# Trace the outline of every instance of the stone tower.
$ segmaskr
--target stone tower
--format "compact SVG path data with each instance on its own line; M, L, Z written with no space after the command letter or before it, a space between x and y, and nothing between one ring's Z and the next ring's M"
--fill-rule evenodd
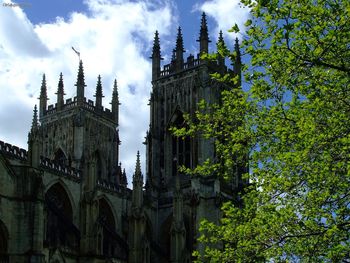
M89 164L94 163L94 175L89 175L97 177L91 181L101 180L113 183L119 183L120 178L119 155L118 157L119 147L118 123L119 105L117 87L115 83L112 99L112 111L106 109L102 106L103 92L102 88L101 77L98 76L95 95L95 102L91 100L87 100L84 94L85 86L83 64L80 60L76 85L76 96L72 99L68 99L64 103L64 87L62 73L60 75L57 92L57 104L47 106L47 96L45 74L43 77L41 89L39 112L42 135L41 155L77 169L82 169Z
M194 177L179 172L178 168L183 165L192 168L210 158L212 161L215 157L215 149L213 140L200 137L190 138L177 138L168 130L172 127L184 128L184 113L188 114L194 118L198 103L203 100L210 104L219 102L221 97L222 85L210 77L210 73L219 72L223 74L240 75L240 57L235 62L232 70L226 67L224 58L218 56L217 61L207 61L201 59L201 54L210 52L208 30L205 12L201 20L199 39L199 53L195 56L190 54L185 58L185 51L181 29L179 26L171 62L161 68L162 58L158 31L155 35L152 56L152 88L150 102L150 125L146 140L147 149L146 186L146 191L154 212L153 220L157 225L153 234L155 239L160 246L162 256L153 262L192 262L191 254L194 249L202 249L196 244L197 230L201 219L206 218L217 223L220 217L220 203L223 198L232 198L234 186L225 182L213 175L206 178ZM225 45L221 31L216 45ZM238 41L235 47L239 52Z
M111 110L104 108L102 101L103 97L102 80L98 75L94 101L85 98L85 85L83 65L80 60L76 85L76 96L72 99L64 100L65 93L62 72L59 77L57 92L57 103L49 107L45 74L42 80L38 107L34 107L32 126L28 135L28 151L0 141L0 183L7 186L0 189L2 200L0 207L0 262L31 262L35 263L52 262L128 262L128 227L127 214L132 195L127 186L126 172L122 172L118 154L120 141L118 133L119 105L117 82L114 82L111 105ZM142 178L138 192L142 194ZM140 171L140 162L138 157L138 171Z
M48 106L46 75L42 80L38 107L34 107L32 126L28 135L28 151L0 141L0 186L1 201L0 206L0 262L31 262L35 263L52 262L182 263L193 263L192 251L204 249L197 242L199 222L204 218L217 223L220 218L220 207L222 200L232 199L239 185L241 173L246 171L244 167L238 167L234 183L224 181L213 173L206 177L192 176L180 172L178 168L182 165L192 168L208 159L216 160L214 140L199 137L176 138L170 131L171 127L185 127L184 113L194 118L199 102L216 103L221 101L222 84L212 79L209 74L216 72L241 77L241 64L238 40L234 44L236 58L231 69L225 65L225 58L218 56L216 61L201 60L201 54L210 52L207 22L203 12L198 39L198 54L185 56L184 40L179 26L170 63L163 66L159 35L156 31L152 53L152 88L150 100L150 124L146 139L146 164L145 185L140 163L140 153L137 154L132 190L127 188L127 177L119 162L119 102L117 80L114 83L110 110L103 106L104 95L101 76L98 76L93 102L85 97L84 64L80 61L75 87L77 96L65 100L65 90L62 72L59 77L56 103ZM226 46L221 31L216 46Z

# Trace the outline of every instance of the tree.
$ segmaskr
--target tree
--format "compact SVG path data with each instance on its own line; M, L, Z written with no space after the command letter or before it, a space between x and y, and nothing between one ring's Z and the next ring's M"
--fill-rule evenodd
M197 254L199 262L350 262L350 49L350 2L338 0L279 0L261 1L242 0L242 4L251 9L251 19L246 22L247 32L242 45L243 54L251 61L243 67L246 89L233 88L224 91L222 103L218 105L207 105L201 101L196 122L190 123L190 129L175 131L178 136L200 134L206 138L216 138L217 160L209 160L195 169L193 173L215 172L226 178L234 176L232 167L244 161L244 157L248 152L250 172L244 176L249 183L241 194L243 205L239 207L230 201L222 206L223 216L220 226L204 220L201 225L200 241L207 245L204 255ZM238 78L214 75L218 80L234 87ZM228 56L235 60L235 51ZM219 49L220 54L228 53Z

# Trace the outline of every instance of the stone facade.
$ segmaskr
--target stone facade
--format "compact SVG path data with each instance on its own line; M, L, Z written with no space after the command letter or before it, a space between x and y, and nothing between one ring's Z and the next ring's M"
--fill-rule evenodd
M233 183L223 182L214 175L204 178L182 174L177 170L180 165L194 167L209 158L215 158L214 141L199 137L180 139L173 136L169 130L172 126L183 127L184 123L183 114L187 113L194 117L198 102L202 99L210 103L219 102L222 86L210 78L210 73L217 72L240 75L240 61L239 55L232 70L228 69L220 55L215 62L202 61L198 56L189 55L185 61L181 29L179 28L171 63L161 68L160 40L156 31L152 55L152 88L150 102L150 126L146 136L147 155L146 160L146 174L144 178L141 172L139 153L137 158L132 190L127 187L127 177L119 162L119 102L117 84L115 80L110 110L103 107L101 77L97 80L95 101L87 100L84 95L85 81L82 61L80 61L76 85L76 97L64 101L64 89L62 73L59 80L56 105L48 105L45 76L42 80L38 111L35 105L32 126L28 135L28 151L0 141L0 262L80 262L183 263L192 262L191 252L195 249L201 251L202 247L196 241L200 219L206 218L217 223L220 217L220 205L223 199L231 199L240 182L239 175ZM208 52L209 39L205 14L203 13L199 39L200 53ZM221 32L218 43L224 44ZM237 41L235 46L238 56L239 50Z

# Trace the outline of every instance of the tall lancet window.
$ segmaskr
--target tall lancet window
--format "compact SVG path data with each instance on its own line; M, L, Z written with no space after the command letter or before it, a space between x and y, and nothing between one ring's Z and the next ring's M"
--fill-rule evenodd
M54 248L62 246L64 247L68 247L75 250L79 247L80 232L77 228L73 223L73 210L71 202L66 191L60 183L57 183L52 186L48 190L45 195L45 209L46 213L45 220L45 225L46 230L44 243L44 247Z
M176 176L179 167L184 165L185 167L190 168L191 168L191 141L190 137L180 137L172 136L172 176ZM182 128L185 125L183 116L181 112L177 111L175 120L172 125L172 127Z
M55 153L54 156L54 160L55 162L60 164L63 165L67 165L67 160L66 156L60 147Z

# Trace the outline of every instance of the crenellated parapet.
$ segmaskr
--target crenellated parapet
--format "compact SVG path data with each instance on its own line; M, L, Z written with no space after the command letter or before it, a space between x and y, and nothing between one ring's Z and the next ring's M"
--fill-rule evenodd
M110 182L109 182L106 180L99 180L101 179L97 180L97 188L100 190L113 193L118 193L122 194L124 192L125 188L117 184Z
M67 177L76 181L81 181L82 172L79 170L72 167L66 166L64 165L49 159L41 156L39 165L43 170L47 170L51 173L59 174L58 175Z
M183 63L182 68L181 70L176 70L174 63L170 63L163 66L163 68L160 72L160 78L163 77L168 76L175 73L181 72L181 71L197 67L198 66L201 64L201 60L198 58L196 59L195 60L193 55L190 55L185 63Z
M161 69L160 74L159 78L160 78L183 72L192 69L196 68L204 64L208 66L213 72L219 70L220 63L217 61L212 61L204 62L201 58L200 60L200 55L198 54L196 59L192 54L187 57L187 61L183 63L181 69L177 69L174 64L175 63L170 63L163 66L162 71ZM229 70L225 66L225 71Z
M26 150L2 141L0 141L0 152L6 155L6 156L21 160L22 161L26 161L28 157L28 153Z
M84 78L84 71L82 61L80 61L76 85L76 97L67 99L64 103L64 89L63 76L61 72L60 74L57 92L57 103L47 106L48 96L47 97L46 78L44 73L41 87L39 111L40 120L50 115L55 114L76 108L82 108L94 113L99 116L107 119L113 122L118 126L119 112L119 103L117 87L115 79L113 90L111 105L111 109L105 108L102 103L103 96L101 76L99 74L94 97L95 97L95 101L89 99L85 97L85 90L86 86Z
M72 167L66 166L49 159L42 156L40 158L39 166L44 170L46 170L52 173L58 174L64 176L72 178L75 180L80 181L81 179L81 175L82 175L81 171ZM4 154L7 157L16 159L22 161L27 161L28 157L28 151L11 144L0 141L0 153Z
M181 28L179 26L176 41L176 45L172 53L171 63L165 64L162 68L161 63L162 58L161 53L159 35L158 31L155 33L152 56L151 55L152 63L152 81L154 81L176 74L182 73L186 71L200 67L203 65L208 67L209 72L218 72L222 74L231 73L236 74L240 74L241 63L239 50L238 39L236 39L235 46L235 51L237 55L232 68L230 70L225 64L225 58L221 56L218 51L217 60L208 60L200 58L204 54L210 53L209 46L210 40L208 34L207 22L205 13L203 13L201 23L199 39L197 40L199 43L199 53L195 56L191 54L184 60L185 51L184 46ZM218 50L221 49L228 49L226 48L222 34L221 30L216 45Z
M44 113L44 116L49 116L61 111L70 110L76 108L82 108L90 112L96 113L98 115L109 120L114 121L114 115L110 109L102 107L97 107L93 101L89 99L84 98L80 103L78 102L77 97L67 99L65 103L60 107L59 108L57 104L51 105L49 105L47 109Z

